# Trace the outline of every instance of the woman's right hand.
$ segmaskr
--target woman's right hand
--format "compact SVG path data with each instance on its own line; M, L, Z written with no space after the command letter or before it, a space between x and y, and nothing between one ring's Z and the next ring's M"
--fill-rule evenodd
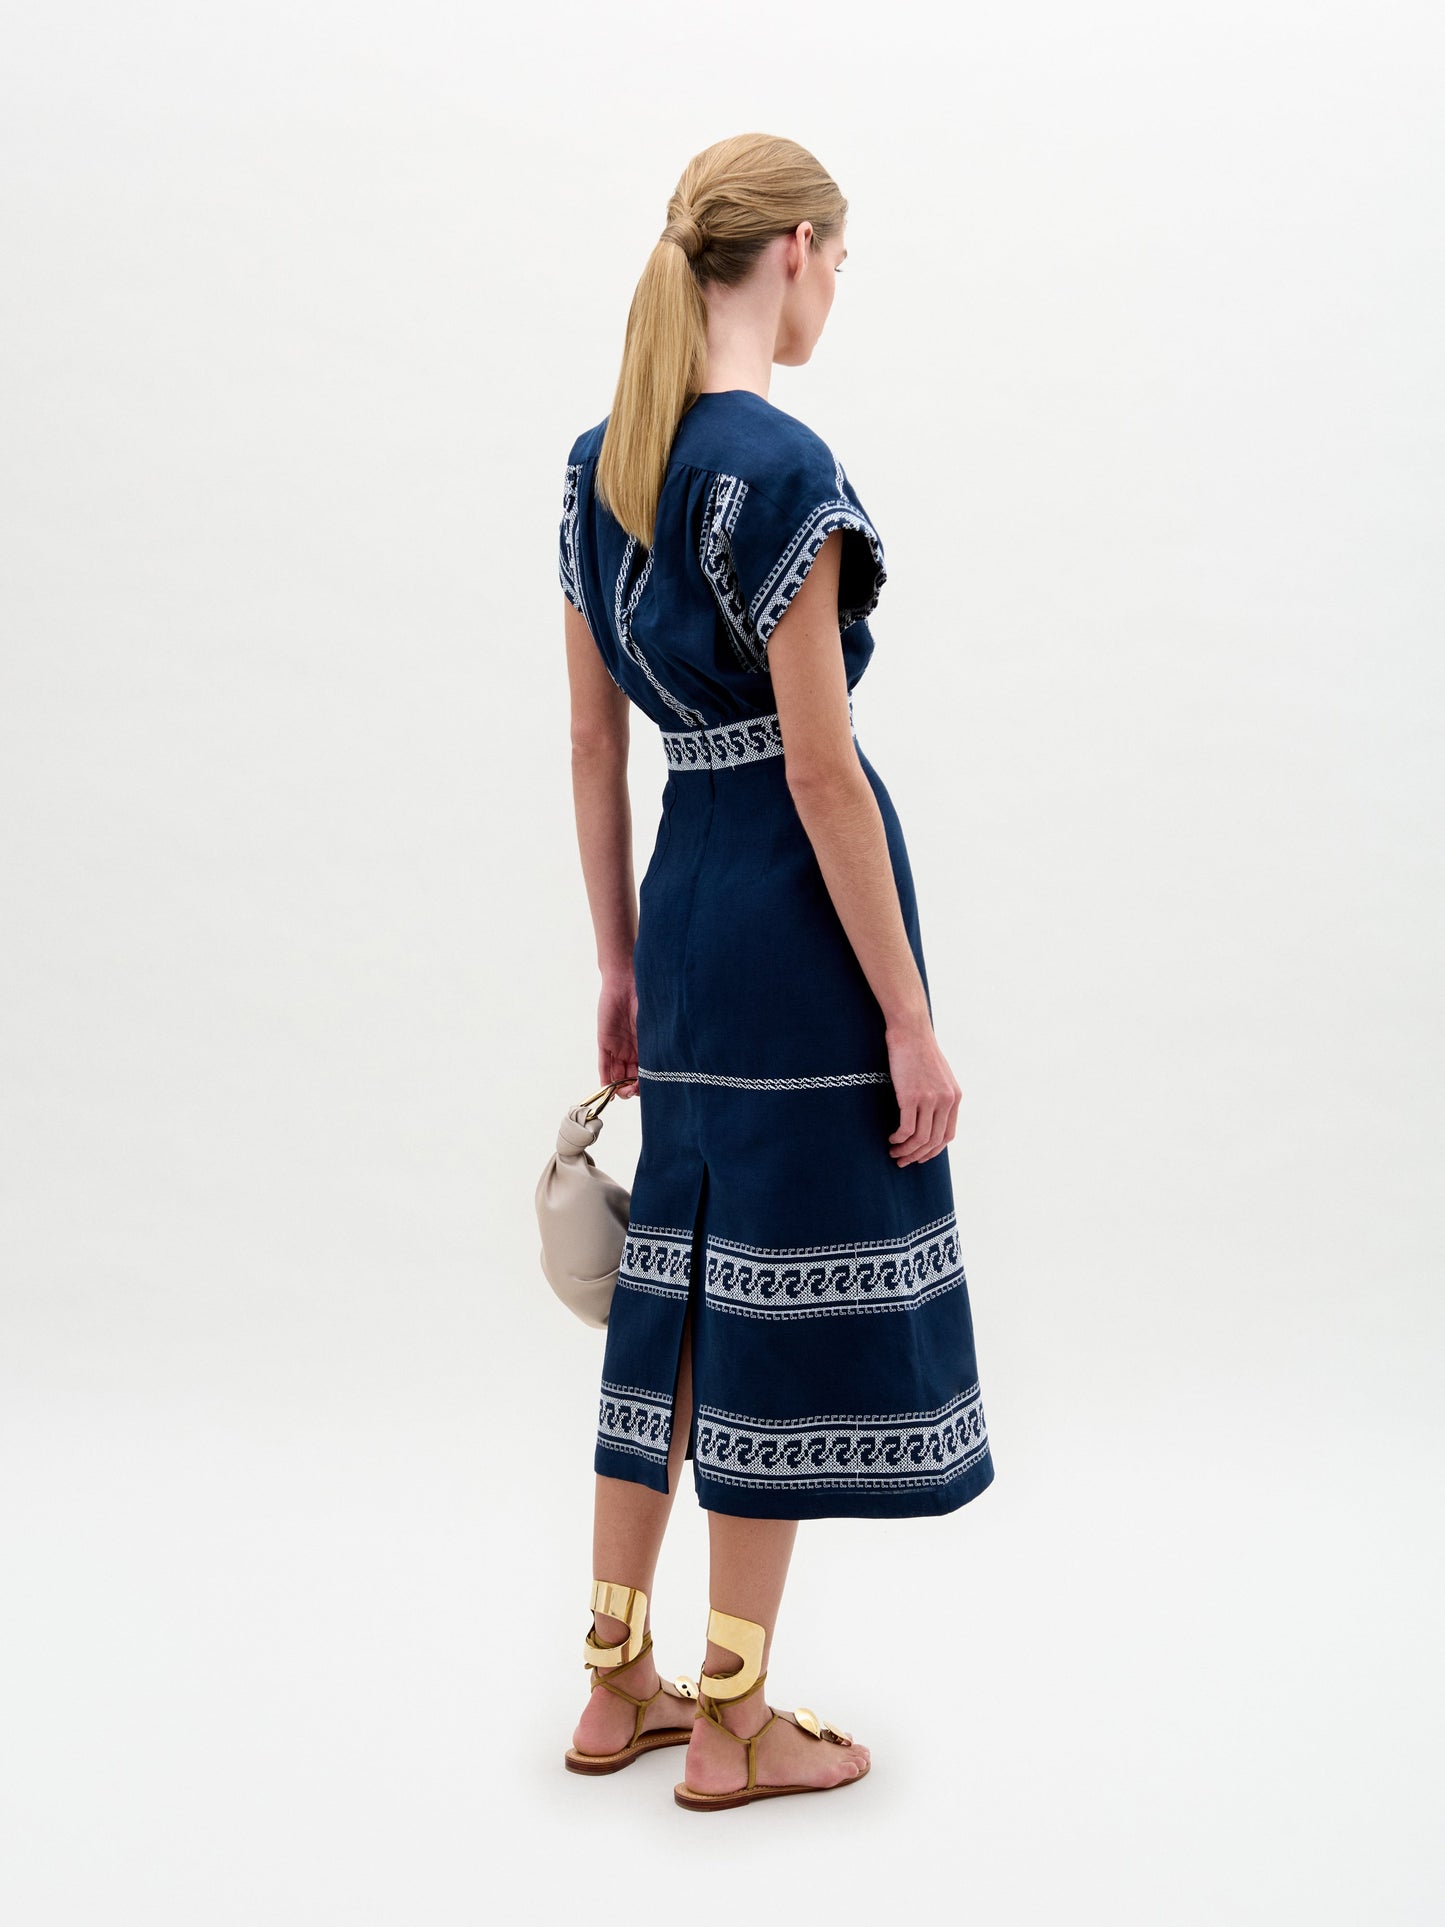
M602 1084L617 1082L616 1096L625 1099L638 1094L638 1048L636 1026L638 1002L635 979L631 970L622 969L603 973L597 1011L598 1073Z
M889 1136L890 1154L900 1166L930 1159L954 1139L961 1090L939 1046L929 1018L885 1031L892 1082L900 1113L898 1126Z

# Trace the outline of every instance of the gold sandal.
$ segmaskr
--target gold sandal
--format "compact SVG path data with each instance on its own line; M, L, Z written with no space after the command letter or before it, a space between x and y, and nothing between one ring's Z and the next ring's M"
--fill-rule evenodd
M584 1645L584 1663L593 1672L593 1689L599 1684L636 1708L632 1738L627 1745L611 1753L593 1754L573 1746L564 1754L567 1769L592 1776L619 1771L644 1754L662 1747L688 1743L691 1737L693 1721L684 1726L655 1728L645 1733L641 1731L647 1707L663 1692L684 1703L698 1698L698 1691L691 1680L680 1678L672 1685L660 1680L657 1689L644 1700L632 1695L602 1672L603 1666L620 1670L652 1649L652 1632L643 1630L647 1613L647 1595L640 1589L594 1579L591 1598L592 1609L627 1621L627 1639L607 1648L596 1643L594 1626L589 1628Z
M794 1794L831 1791L865 1777L870 1767L865 1763L857 1775L826 1786L803 1784L758 1784L756 1773L756 1745L761 1737L778 1718L789 1720L816 1739L850 1747L853 1737L822 1721L809 1708L800 1707L791 1712L773 1710L768 1721L752 1736L737 1735L724 1724L717 1708L723 1703L736 1703L751 1696L767 1679L761 1664L767 1630L755 1622L709 1608L708 1639L740 1655L742 1663L734 1673L723 1675L700 1674L697 1713L747 1749L748 1769L745 1788L719 1793L698 1792L682 1781L673 1788L676 1804L689 1810L702 1811L738 1807L757 1800Z

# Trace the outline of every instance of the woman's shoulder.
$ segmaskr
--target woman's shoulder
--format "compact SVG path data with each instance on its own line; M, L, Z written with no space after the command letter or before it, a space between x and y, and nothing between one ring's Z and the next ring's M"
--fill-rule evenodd
M675 433L670 458L672 464L735 477L780 503L791 503L799 490L830 486L838 481L838 463L828 443L810 425L750 389L702 392L685 410ZM571 444L566 461L573 467L599 457L610 415L579 433Z
M827 441L811 426L752 390L727 390L700 394L682 418L673 447L673 460L735 479L788 513L802 500L819 499L837 493L842 481L839 465Z
M571 446L567 458L568 466L577 466L589 459L595 459L600 452L602 441L609 417L604 417L602 421L578 434Z
M720 515L733 530L740 512L760 535L782 539L790 531L841 510L866 517L855 490L828 442L810 425L752 390L704 391L685 409L671 444L659 508L669 518L716 520ZM610 415L575 436L568 455L568 493L581 490L583 470L599 458Z

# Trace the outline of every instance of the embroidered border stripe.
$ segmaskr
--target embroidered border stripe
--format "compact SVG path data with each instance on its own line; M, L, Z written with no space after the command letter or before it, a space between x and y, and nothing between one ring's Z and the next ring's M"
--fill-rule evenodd
M697 1409L696 1465L706 1477L726 1484L779 1489L846 1486L850 1489L896 1489L943 1484L969 1470L987 1451L988 1441L978 1381L956 1399L929 1413L834 1415L788 1421L770 1420L699 1405Z
M771 572L754 597L748 613L752 628L764 650L828 536L837 528L854 531L866 540L873 562L874 584L867 600L860 608L839 611L840 630L871 614L879 601L881 588L887 578L882 543L871 521L841 493L838 499L818 504L795 532Z
M806 1247L762 1247L706 1235L704 1261L704 1289L711 1308L765 1318L910 1310L966 1283L955 1214L950 1212L898 1238Z
M688 1071L666 1071L648 1068L638 1065L638 1077L670 1082L690 1082L740 1088L768 1090L811 1089L886 1083L891 1083L891 1072L877 1071L812 1076L752 1078L725 1074Z
M687 1299L691 1272L692 1228L628 1225L618 1269L618 1286L668 1297Z
M598 1440L603 1445L665 1462L671 1434L672 1412L671 1402L657 1393L612 1383L603 1379L599 1401Z
M711 484L701 534L699 560L703 576L709 581L723 618L734 655L744 670L755 672L766 670L766 658L750 629L746 600L739 583L732 547L733 532L749 489L744 479L719 472Z
M676 771L708 770L734 768L784 755L784 748L778 712L698 730L660 732L667 766ZM848 701L850 725L855 717L852 691Z

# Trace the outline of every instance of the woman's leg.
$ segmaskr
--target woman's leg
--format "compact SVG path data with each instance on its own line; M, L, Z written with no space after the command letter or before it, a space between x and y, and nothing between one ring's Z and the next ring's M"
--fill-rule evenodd
M760 1623L766 1631L762 1665L766 1671L797 1530L798 1521L759 1520L709 1511L710 1557L709 1603L720 1611ZM857 1775L869 1761L869 1749L857 1743L847 1748L820 1742L787 1720L776 1720L757 1743L757 1783L826 1786ZM686 1783L698 1792L727 1792L744 1787L747 1779L747 1748L715 1730L707 1720L697 1719L687 1753ZM745 1700L720 1703L717 1710L725 1726L740 1739L759 1732L772 1716L766 1685ZM726 1674L739 1668L742 1656L707 1640L704 1671Z
M594 1505L593 1577L643 1589L649 1598L647 1625L651 1624L651 1606L657 1560L683 1470L692 1413L690 1312L685 1320L679 1358L668 1459L668 1493L660 1493L632 1481L597 1474ZM606 1752L625 1745L632 1732L633 1709L613 1693L594 1686L574 1735L574 1744L583 1751ZM632 1696L645 1699L659 1684L652 1650L624 1666L605 1669ZM642 1730L688 1723L694 1709L692 1705L661 1694L647 1710ZM605 1613L593 1614L598 1643L613 1644L627 1637L627 1623Z
M799 1522L755 1519L712 1512L708 1514L710 1546L710 1604L722 1611L763 1624L766 1632L762 1666L768 1668L774 1626L779 1611ZM707 1640L705 1671L724 1674L738 1668L740 1656Z

